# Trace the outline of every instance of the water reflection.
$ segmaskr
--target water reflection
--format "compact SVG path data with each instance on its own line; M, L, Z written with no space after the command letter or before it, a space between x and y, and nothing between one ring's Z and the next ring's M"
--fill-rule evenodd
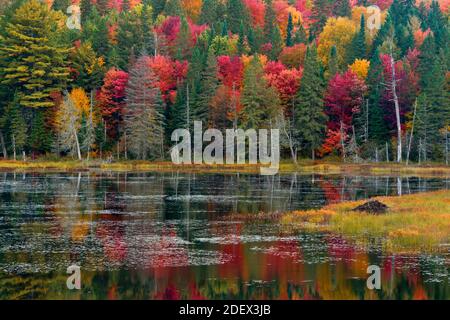
M450 298L449 273L449 255L392 255L383 251L375 239L369 248L357 248L349 240L325 233L291 233L281 228L276 221L244 219L262 212L281 212L293 209L317 208L327 203L359 199L377 195L405 194L449 187L449 180L436 179L386 177L282 175L278 176L197 174L181 173L84 173L69 174L25 174L3 173L0 180L0 298L74 298L97 299L132 298L153 299L256 299L439 299ZM382 266L382 291L371 291L366 288L366 267L372 263ZM82 267L82 290L75 292L66 289L66 267L75 263Z

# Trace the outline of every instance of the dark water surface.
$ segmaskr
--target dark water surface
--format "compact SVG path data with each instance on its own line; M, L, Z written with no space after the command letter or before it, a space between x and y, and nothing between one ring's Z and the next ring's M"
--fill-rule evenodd
M450 181L444 179L383 177L285 175L270 177L236 174L142 173L86 173L28 174L0 173L0 299L50 299L54 298L75 299L288 299L450 299L450 253L438 254L394 255L384 252L375 244L368 248L358 248L347 239L328 233L289 232L280 226L278 220L259 220L251 217L261 212L274 213L296 209L317 208L331 202L366 198L377 195L395 195L450 188ZM370 290L366 288L367 265L379 265L382 272L382 290ZM68 290L66 286L66 268L74 264L81 267L81 290Z

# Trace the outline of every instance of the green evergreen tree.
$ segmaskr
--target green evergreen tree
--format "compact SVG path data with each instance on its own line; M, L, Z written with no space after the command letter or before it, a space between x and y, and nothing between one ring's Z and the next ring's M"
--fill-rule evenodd
M192 53L192 49L190 44L191 40L191 35L188 23L184 15L181 19L180 31L178 33L175 44L176 52L175 56L177 60L184 60L189 58Z
M32 122L29 137L28 145L31 150L36 153L45 153L51 151L52 141L52 137L51 132L46 123L45 118L45 110L38 109L34 109L32 112Z
M270 128L275 122L276 117L281 113L279 97L277 93L273 87L269 87L264 77L264 71L259 59L256 55L251 61L244 74L243 87L241 97L242 110L240 116L241 122L241 126L246 129L251 128Z
M228 28L233 34L238 34L240 28L241 20L244 24L245 28L247 28L249 21L249 15L247 10L245 6L241 0L227 0L227 18Z
M365 31L365 18L363 14L361 14L360 23L360 28L359 30L355 35L352 40L351 46L349 47L347 57L348 55L347 62L348 64L352 64L355 60L356 59L365 59L367 54L366 38Z
M165 15L170 16L178 16L180 17L184 15L183 12L182 6L181 5L180 0L167 0L165 4L164 11Z
M126 71L129 61L132 52L140 52L142 49L144 43L143 30L141 23L141 13L135 10L130 11L123 11L119 16L118 28L117 33L117 42L116 46L117 53L119 57L119 68Z
M283 46L283 42L281 36L280 30L279 30L278 26L274 26L271 32L272 32L270 40L271 48L271 50L269 54L269 58L272 60L277 60L280 53L281 53Z
M305 59L303 75L300 87L295 100L295 123L296 133L295 131L296 140L300 141L301 147L309 152L304 154L311 154L314 159L314 151L321 145L325 132L327 118L324 112L323 99L325 88L325 83L323 77L322 67L318 59L316 47L313 45L307 49Z
M293 44L293 39L292 35L293 29L293 22L291 13L289 13L288 18L288 22L286 32L286 42L285 42L287 47L291 47Z
M379 52L377 49L370 62L370 67L367 78L369 107L368 114L368 131L369 139L380 145L384 145L388 138L388 130L384 116L384 111L380 104L381 98L385 89L383 83L383 68L380 59Z
M51 92L60 92L68 80L69 72L66 59L69 49L56 42L58 30L52 11L49 11L45 5L36 0L27 1L15 11L10 23L6 26L4 35L0 38L2 45L0 49L0 72L2 76L1 84L14 88L19 96L21 106L36 108L53 106L50 96Z
M330 53L328 61L328 68L326 73L326 77L327 79L331 79L339 70L338 71L338 66L337 51L336 46L332 46L330 50Z
M153 10L152 12L153 14L153 19L156 19L159 14L163 13L164 9L166 5L167 0L150 0L150 4Z
M295 43L293 44L305 43L306 45L307 41L307 35L305 30L301 22L299 22L297 29L296 29L293 42Z

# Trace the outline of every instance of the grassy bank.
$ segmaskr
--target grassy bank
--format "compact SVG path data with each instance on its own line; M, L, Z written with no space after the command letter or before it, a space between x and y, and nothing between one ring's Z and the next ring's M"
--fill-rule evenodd
M225 165L210 165L204 164L198 165L194 164L190 165L176 165L170 162L130 161L104 162L100 160L83 161L65 160L55 161L37 160L23 162L25 161L0 160L0 170L5 171L64 171L87 170L128 171L165 171L208 172L224 173L229 172L254 173L260 173L260 165L239 164ZM279 172L286 173L292 173L294 172L308 174L314 173L321 174L349 174L372 175L386 175L390 174L397 175L445 176L450 176L450 167L438 164L416 165L411 165L407 166L403 164L389 163L380 163L352 164L335 161L329 161L323 160L319 161L301 160L298 164L288 161L284 161L280 163Z
M441 190L441 191L421 193L396 197L380 197L374 198L389 206L388 213L377 215L351 210L365 201L347 202L329 205L319 210L295 211L283 215L282 220L286 227L296 230L309 229L334 232L356 241L363 245L368 241L378 240L383 247L394 252L429 251L447 250L450 243L450 190Z

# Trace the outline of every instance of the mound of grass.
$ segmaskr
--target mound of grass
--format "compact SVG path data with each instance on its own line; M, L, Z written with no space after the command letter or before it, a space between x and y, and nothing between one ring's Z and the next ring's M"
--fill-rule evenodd
M369 213L354 211L354 208L364 203L364 201L347 202L329 205L319 210L295 211L285 214L282 219L283 223L291 228L298 229L306 228L311 229L324 230L337 233L363 244L370 240L378 239L386 249L395 252L407 252L436 251L447 250L450 243L450 190L438 191L407 195L399 197L376 197L375 199L385 204L389 207L385 215L374 215Z

